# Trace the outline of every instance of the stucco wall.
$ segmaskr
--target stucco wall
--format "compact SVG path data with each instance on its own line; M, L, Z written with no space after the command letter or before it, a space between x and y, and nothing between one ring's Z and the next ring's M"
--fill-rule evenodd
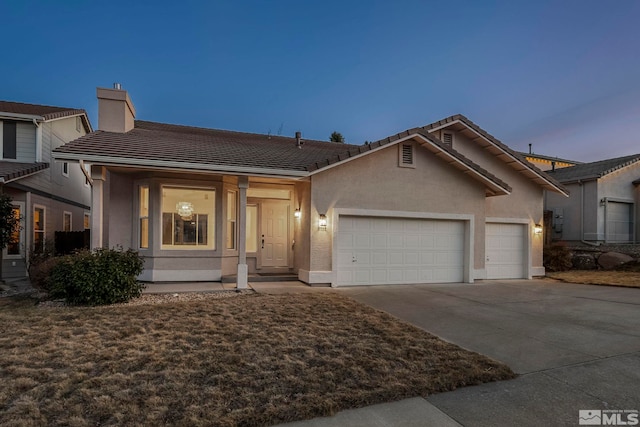
M510 195L490 197L486 198L486 217L512 219L527 219L532 230L534 225L543 223L543 188L535 183L494 155L458 132L454 132L454 143L453 148L461 153L511 186L512 190ZM542 256L543 250L543 240L542 235L535 235L531 240L532 244L531 253L531 266L538 271L543 268Z
M295 242L294 249L294 270L298 271L301 269L310 271L310 241L309 237L310 233L311 215L311 190L309 182L297 182L295 188L294 209L299 206L301 214L299 219L294 219L294 238Z
M314 175L311 182L310 271L331 271L332 256L331 221L333 209L342 208L431 213L449 213L474 215L476 225L474 237L474 266L481 269L484 265L484 241L482 237L483 227L476 226L485 222L485 190L483 185L450 166L416 143L415 148L415 168L398 167L398 146L394 145ZM320 214L325 214L330 221L326 231L318 230L317 224Z

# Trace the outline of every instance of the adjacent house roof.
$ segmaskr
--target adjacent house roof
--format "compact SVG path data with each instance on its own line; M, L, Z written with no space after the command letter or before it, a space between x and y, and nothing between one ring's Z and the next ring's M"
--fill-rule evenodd
M5 184L33 174L49 168L49 163L24 163L4 161L0 161L0 183Z
M437 155L455 167L471 173L473 178L482 181L491 195L508 194L512 189L505 183L421 129L413 129L367 145L355 145L303 139L303 147L298 149L295 138L166 124L138 120L131 131L124 133L98 131L81 137L54 150L54 158L61 160L82 160L92 163L110 165L124 165L142 167L160 167L196 171L210 171L296 177L304 177L340 163L345 162L401 140L414 138Z
M421 128L428 132L434 132L439 129L450 128L464 134L474 140L480 146L486 149L492 154L503 161L508 164L517 171L523 174L547 190L557 192L566 195L570 193L556 180L529 162L519 153L513 150L467 118L463 115L457 114L436 122L432 123Z
M80 116L82 117L84 127L86 132L91 132L92 130L86 111L83 109L76 109L64 107L49 106L7 101L0 101L0 118L5 117L12 118L33 119L31 118L39 119L43 121L47 121L65 117Z
M533 153L519 152L518 153L522 156L526 158L526 157L530 157L532 158L546 160L552 162L558 162L577 165L578 164L582 164L583 162L565 159L557 157L542 155Z
M622 168L631 165L640 161L640 154L633 155L610 159L595 162L579 164L568 168L563 168L547 172L559 181L565 183L574 182L580 180L584 181L589 180L594 180L602 177Z

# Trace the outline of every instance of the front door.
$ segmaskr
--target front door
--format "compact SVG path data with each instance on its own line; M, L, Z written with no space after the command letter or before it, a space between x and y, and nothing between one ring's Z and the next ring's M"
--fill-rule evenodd
M288 232L289 206L288 202L278 202L274 201L262 203L261 222L261 246L261 263L262 267L288 267Z

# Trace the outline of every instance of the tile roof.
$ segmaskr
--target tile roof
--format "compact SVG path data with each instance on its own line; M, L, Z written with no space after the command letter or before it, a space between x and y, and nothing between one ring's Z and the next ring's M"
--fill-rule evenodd
M628 156L581 164L566 168L557 169L554 171L548 171L548 173L560 182L572 182L580 180L592 180L597 179L613 172L627 166L631 165L640 161L640 153Z
M42 117L45 121L59 118L83 115L83 119L86 131L91 133L92 129L86 112L84 109L76 109L64 107L49 106L34 104L6 101L0 101L0 114L4 113L13 114L18 114Z
M176 164L239 167L251 167L278 170L307 171L307 166L346 153L359 147L354 145L302 139L303 149L296 148L296 138L258 134L166 124L136 120L134 129L126 133L99 131L81 137L55 150L56 153L76 154L86 156L96 156L126 160L134 159L161 162L172 162Z
M6 183L17 180L21 178L43 170L49 168L49 163L25 163L4 161L0 161L0 183Z
M293 171L298 176L303 176L363 154L411 135L419 134L441 153L456 161L457 165L473 171L491 185L491 190L496 194L508 193L512 189L507 184L421 129L411 129L399 134L365 145L355 145L303 139L303 149L296 148L296 138L167 124L136 120L134 129L126 133L98 131L81 137L54 150L58 159L82 159L86 161L143 166L169 164L174 168L198 169L210 170L223 167L230 171L243 168L255 168L266 172L271 171L275 174Z
M478 134L482 136L500 151L520 165L520 171L531 177L545 188L568 195L568 190L554 178L549 175L526 160L524 156L518 152L512 149L487 132L462 114L457 114L422 127L425 131L432 132L438 129L446 127L457 122L461 123Z

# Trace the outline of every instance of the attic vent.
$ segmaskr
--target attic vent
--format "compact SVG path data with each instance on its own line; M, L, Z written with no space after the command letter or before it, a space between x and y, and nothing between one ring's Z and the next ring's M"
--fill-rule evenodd
M400 144L399 159L399 166L404 167L415 167L414 160L414 148L412 143L408 143L406 144Z
M453 143L453 134L448 132L444 132L442 136L442 139L445 145L447 145L450 147L452 147Z

